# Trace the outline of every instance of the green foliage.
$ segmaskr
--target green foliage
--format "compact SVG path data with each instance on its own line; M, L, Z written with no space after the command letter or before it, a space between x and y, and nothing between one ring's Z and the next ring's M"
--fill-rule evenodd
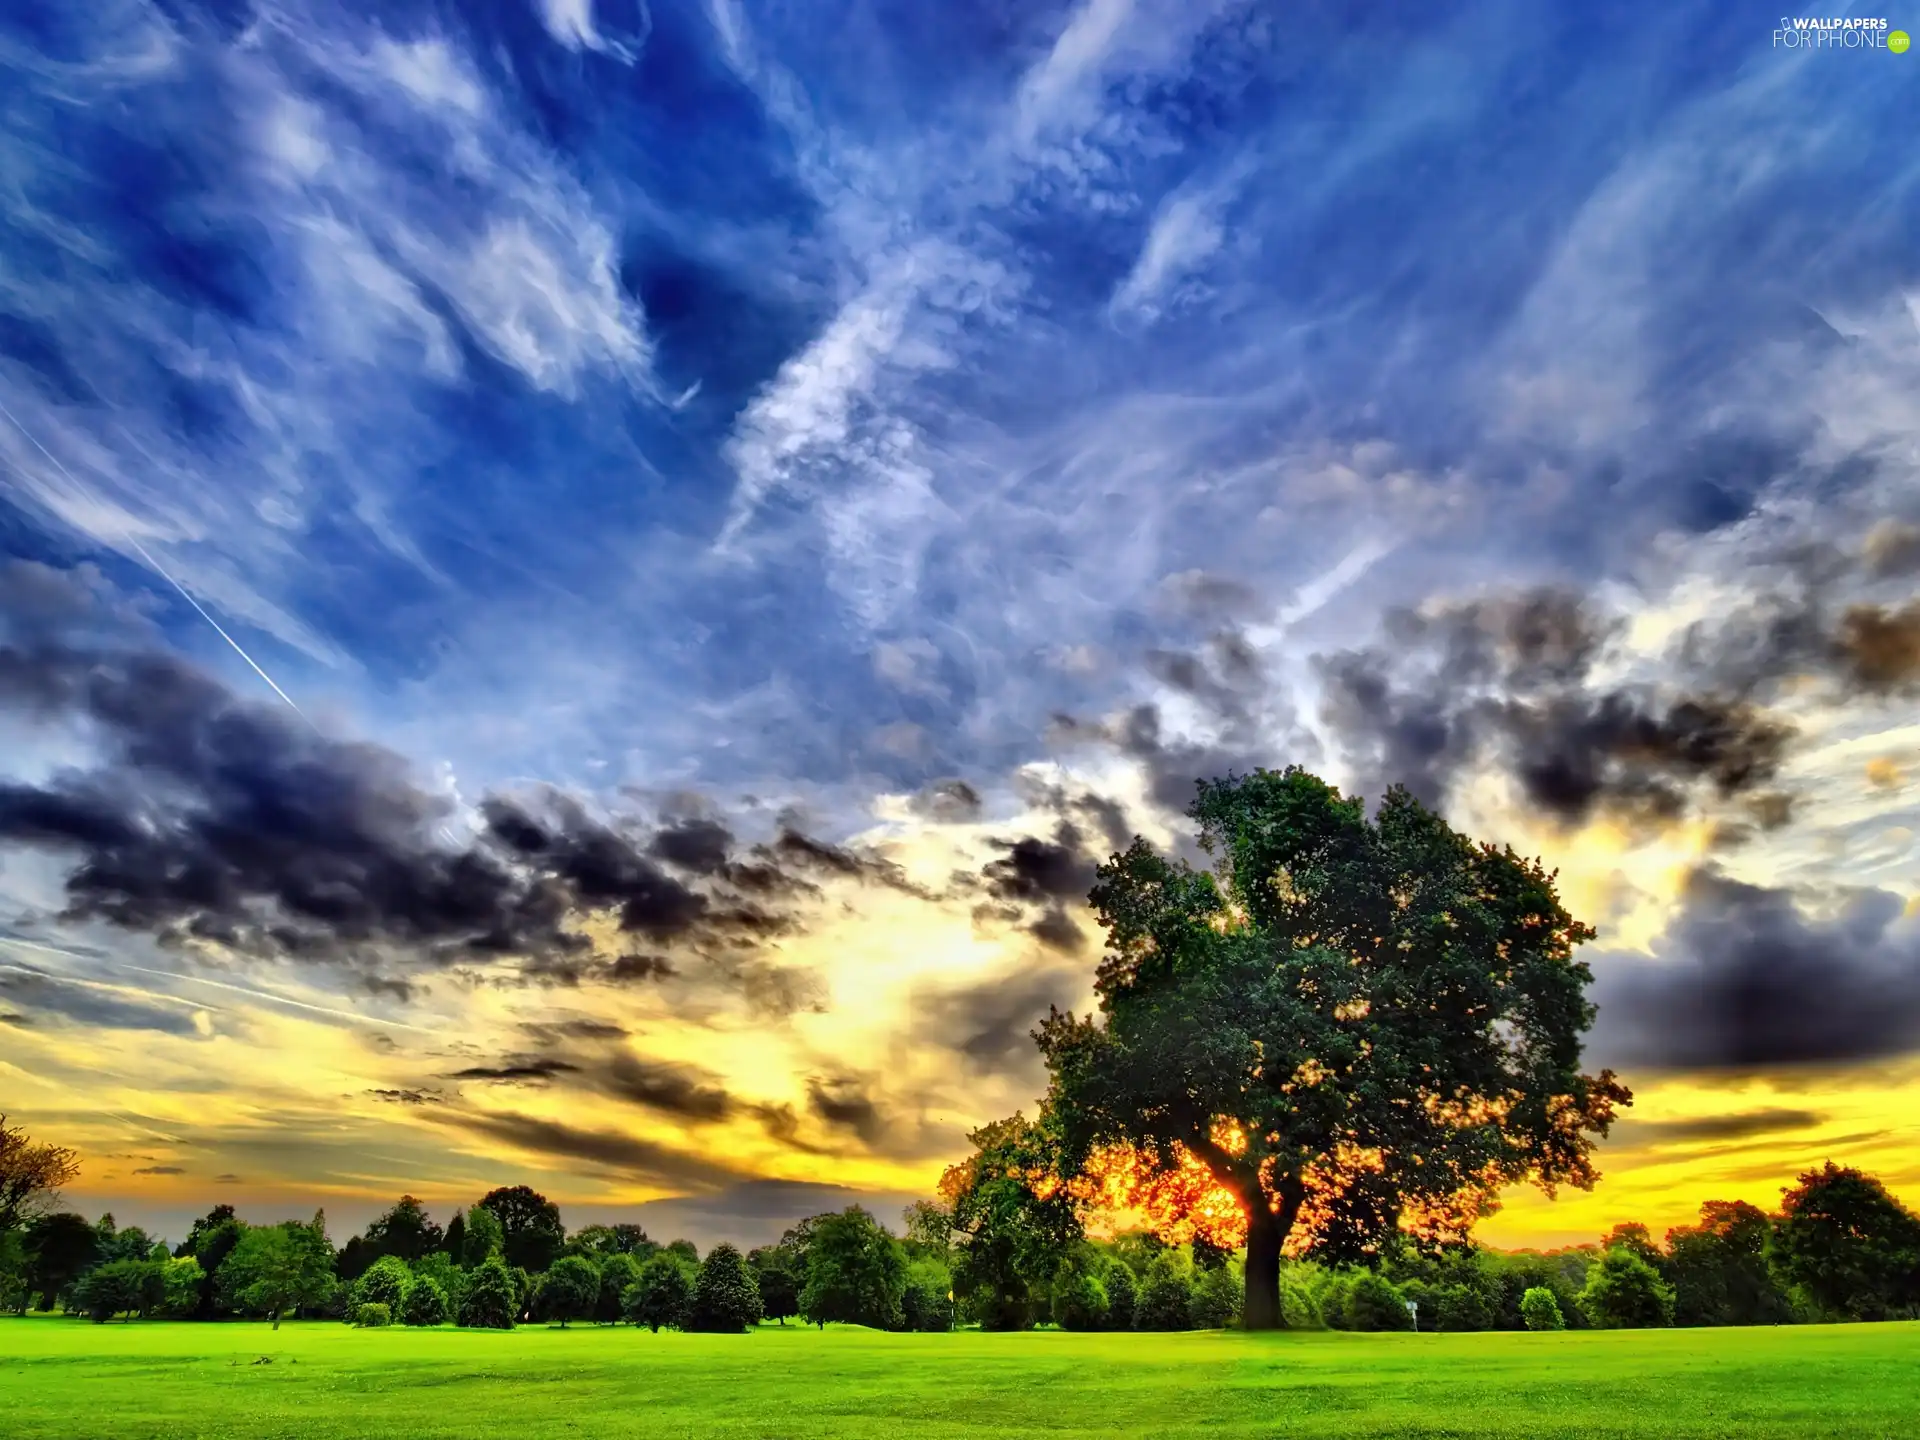
M445 1324L453 1313L448 1293L441 1283L430 1275L419 1275L408 1290L400 1314L408 1327L430 1327Z
M449 1253L443 1249L423 1256L411 1266L414 1283L430 1280L438 1286L450 1305L455 1305L465 1289L466 1277Z
M1592 1326L1601 1329L1653 1328L1671 1325L1674 1314L1674 1293L1650 1263L1632 1249L1618 1248L1605 1251L1591 1268L1578 1301Z
M953 1262L954 1293L984 1329L1012 1330L1029 1328L1047 1309L1055 1281L1082 1234L1081 1220L1064 1187L1052 1182L1062 1166L1049 1115L1035 1123L1018 1114L972 1133L975 1155L947 1172L940 1189L951 1201L951 1227L958 1241Z
M783 1325L785 1319L799 1314L800 1285L792 1269L778 1263L766 1263L756 1267L756 1279L762 1301L764 1318L778 1321Z
M565 1242L565 1233L557 1206L529 1187L523 1185L497 1189L484 1196L476 1208L488 1210L500 1223L502 1234L502 1254L508 1266L535 1274L546 1271L561 1252ZM473 1228L473 1215L468 1216L469 1233Z
M1675 1323L1679 1325L1752 1325L1781 1323L1792 1318L1792 1306L1767 1261L1773 1223L1757 1207L1741 1202L1709 1201L1702 1206L1699 1225L1669 1230L1667 1237L1667 1275L1675 1291Z
M822 1326L829 1322L858 1324L880 1329L900 1329L904 1323L902 1304L906 1283L906 1256L899 1242L863 1208L854 1205L841 1213L820 1218L815 1225L807 1249L807 1272L800 1298L800 1312L809 1322Z
M326 1236L322 1219L318 1215L309 1226L290 1221L274 1226L248 1227L218 1271L217 1280L227 1304L240 1312L268 1316L277 1330L283 1316L303 1309L314 1310L327 1304L338 1285L333 1272L334 1253Z
M1171 1252L1163 1252L1153 1258L1141 1283L1134 1308L1133 1328L1144 1331L1181 1331L1193 1328L1192 1297L1190 1281L1185 1269Z
M382 1255L395 1257L410 1263L441 1247L444 1237L440 1226L430 1219L420 1201L407 1194L390 1210L369 1224L365 1232L366 1241Z
M755 1279L738 1249L730 1244L722 1243L711 1250L700 1268L687 1313L686 1330L704 1333L740 1333L757 1323L762 1316L762 1302Z
M692 1284L685 1267L675 1255L660 1254L647 1261L641 1268L636 1281L623 1293L622 1306L625 1317L635 1324L644 1326L657 1333L663 1326L676 1328L682 1325L692 1297Z
M1280 1283L1280 1293L1282 1325L1290 1330L1321 1330L1328 1327L1315 1291L1296 1274L1283 1272Z
M547 1318L556 1320L563 1329L573 1320L592 1317L600 1292L600 1274L592 1261L580 1256L565 1256L555 1261L539 1282L537 1291L540 1305Z
M99 1242L96 1230L81 1217L69 1212L53 1212L35 1216L27 1225L23 1236L27 1288L38 1297L38 1309L51 1310L61 1295L98 1259Z
M480 1266L490 1259L503 1256L505 1243L503 1226L493 1211L476 1205L468 1212L465 1223L463 1248L459 1258L461 1265L470 1270Z
M405 1299L413 1283L413 1274L406 1261L395 1255L384 1255L365 1271L352 1287L350 1311L357 1316L359 1307L370 1304L385 1305L393 1315L403 1313Z
M1444 1217L1516 1180L1591 1185L1591 1146L1629 1095L1611 1076L1579 1073L1580 1038L1594 1017L1584 993L1592 975L1572 954L1593 932L1567 914L1541 865L1461 836L1401 788L1388 792L1375 817L1302 769L1204 783L1190 812L1226 881L1159 856L1142 840L1101 868L1089 899L1109 936L1096 984L1100 1015L1083 1019L1056 1011L1040 1030L1065 1165L1078 1168L1099 1146L1122 1143L1161 1167L1177 1163L1176 1148L1200 1159L1249 1215L1245 1323L1256 1329L1279 1324L1278 1271L1281 1247L1305 1205L1310 1170L1337 1181L1309 1243L1315 1254L1338 1261L1364 1260L1393 1237L1410 1201ZM1219 1121L1231 1119L1252 1142L1231 1154L1213 1139ZM1384 1169L1339 1163L1342 1153L1384 1156ZM1455 1122L1462 1106L1498 1117L1470 1126ZM1314 1076L1310 1082L1272 1084L1273 1076Z
M622 1318L621 1299L626 1289L638 1279L641 1263L633 1253L615 1250L605 1254L598 1264L599 1276L599 1291L592 1317L599 1323L616 1323Z
M443 1234L440 1250L458 1265L465 1250L466 1225L465 1211L456 1210L450 1220Z
M98 1323L123 1314L129 1316L159 1310L165 1301L165 1282L163 1266L150 1260L129 1258L108 1261L91 1269L74 1287L74 1306Z
M598 1262L614 1255L624 1255L634 1259L636 1266L661 1249L647 1235L642 1226L625 1222L612 1225L598 1224L590 1225L575 1233L568 1242L568 1252L587 1256Z
M393 1310L388 1304L377 1302L367 1302L356 1305L352 1311L352 1323L357 1328L385 1328L392 1324Z
M1431 1293L1432 1329L1453 1333L1491 1330L1497 1327L1499 1316L1497 1298L1482 1286L1453 1282L1435 1287Z
M1133 1327L1136 1303L1137 1285L1134 1271L1123 1260L1115 1259L1106 1271L1103 1282L1108 1303L1107 1326L1114 1330L1127 1330Z
M681 1261L689 1270L697 1268L700 1258L697 1248L692 1241L684 1239L675 1239L664 1246L664 1253Z
M1407 1308L1406 1298L1393 1283L1375 1272L1363 1271L1352 1276L1343 1289L1342 1328L1364 1332L1408 1330L1412 1328L1413 1318Z
M512 1329L521 1310L520 1300L514 1277L501 1258L495 1256L482 1262L469 1273L467 1286L457 1308L457 1321L460 1326L469 1328ZM473 1238L475 1227L470 1219L468 1229L469 1242Z
M929 1255L923 1246L922 1257L909 1261L906 1284L902 1297L903 1327L912 1331L936 1333L953 1330L957 1311L952 1296L952 1276L944 1262Z
M1558 1302L1553 1291L1545 1287L1532 1287L1525 1291L1520 1306L1521 1315L1527 1329L1533 1331L1548 1331L1565 1329L1565 1320Z
M28 1265L24 1235L20 1229L0 1229L0 1312L24 1312L29 1302Z
M1920 1312L1920 1221L1872 1177L1830 1161L1820 1170L1807 1172L1783 1198L1782 1214L1774 1227L1771 1252L1775 1270L1786 1285L1802 1291L1824 1316L1873 1321Z
M1235 1326L1241 1318L1244 1287L1244 1275L1231 1263L1197 1267L1192 1296L1192 1313L1195 1326L1202 1329L1222 1329Z
M220 1205L196 1221L178 1254L193 1256L198 1262L203 1274L201 1294L193 1318L205 1320L217 1318L226 1308L219 1279L219 1271L238 1244L247 1227L237 1219L232 1205Z
M903 1214L905 1229L903 1244L912 1259L935 1259L945 1262L949 1259L952 1246L953 1213L950 1207L936 1201L922 1200L905 1207Z
M1092 1331L1106 1328L1110 1309L1110 1299L1102 1280L1085 1269L1074 1269L1063 1275L1056 1285L1052 1298L1051 1312L1054 1323L1063 1329L1073 1331Z

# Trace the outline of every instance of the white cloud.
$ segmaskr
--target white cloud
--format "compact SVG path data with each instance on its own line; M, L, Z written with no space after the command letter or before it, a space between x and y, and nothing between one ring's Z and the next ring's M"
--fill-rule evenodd
M1199 268L1220 249L1225 233L1219 213L1223 196L1208 192L1191 192L1172 195L1159 209L1135 265L1113 295L1112 308L1116 313L1132 312L1149 321L1157 317L1181 281Z

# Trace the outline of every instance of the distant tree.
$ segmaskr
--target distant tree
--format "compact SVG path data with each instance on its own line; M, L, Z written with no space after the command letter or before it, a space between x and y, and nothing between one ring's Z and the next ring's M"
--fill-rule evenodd
M905 1232L903 1243L911 1259L928 1258L944 1261L949 1259L952 1248L953 1215L950 1207L937 1201L920 1200L906 1207L903 1213Z
M459 1303L456 1320L460 1326L468 1328L513 1329L520 1310L520 1301L513 1275L498 1255L480 1261L469 1274L466 1290ZM469 1224L469 1242L473 1237L473 1226Z
M504 1257L504 1228L495 1212L482 1206L475 1206L469 1211L464 1229L463 1248L459 1258L462 1265L468 1269L477 1268L491 1258Z
M1613 1249L1623 1249L1638 1256L1664 1278L1667 1256L1644 1223L1638 1222L1617 1223L1602 1240L1599 1247L1601 1252Z
M1774 1227L1771 1259L1782 1282L1803 1292L1821 1312L1829 1316L1868 1321L1899 1317L1920 1308L1920 1219L1904 1207L1879 1180L1851 1167L1840 1167L1829 1161L1822 1169L1806 1172L1783 1196L1782 1212Z
M906 1256L899 1242L862 1207L854 1206L836 1215L820 1218L814 1227L808 1249L808 1268L800 1299L800 1311L807 1321L822 1327L830 1321L863 1325L878 1329L899 1329L903 1324L902 1300L906 1282Z
M35 1142L22 1127L9 1125L5 1114L0 1112L0 1233L14 1230L45 1214L52 1213L58 1205L60 1188L79 1176L78 1152L52 1144Z
M1098 1276L1085 1269L1075 1268L1066 1272L1057 1283L1052 1296L1051 1315L1054 1323L1065 1331L1092 1331L1106 1328L1110 1306L1107 1289Z
M17 1229L0 1230L0 1311L24 1313L31 1297L28 1285L28 1260L23 1232Z
M445 1324L452 1314L448 1293L438 1281L430 1276L416 1276L407 1293L399 1314L408 1327L431 1327Z
M195 1222L180 1253L197 1259L202 1272L202 1292L192 1318L207 1320L217 1318L225 1309L219 1278L220 1270L248 1228L236 1216L232 1205L220 1205Z
M325 1306L337 1284L333 1271L334 1253L326 1237L322 1218L317 1216L313 1225L290 1221L270 1226L248 1227L219 1270L218 1279L230 1308L268 1316L276 1331L283 1317L298 1310Z
M403 1315L406 1297L414 1282L412 1272L406 1261L396 1255L389 1254L381 1257L353 1284L349 1308L367 1304L385 1304L393 1315Z
M753 1269L762 1301L764 1318L777 1321L783 1326L785 1319L798 1314L800 1285L788 1261L788 1255L777 1247L766 1247L749 1253L748 1262Z
M1191 1301L1191 1313L1196 1329L1224 1329L1235 1325L1240 1318L1244 1281L1230 1266L1212 1265L1196 1268Z
M606 1255L598 1262L599 1280L599 1291L592 1317L599 1323L618 1323L622 1317L622 1296L627 1288L637 1280L641 1264L630 1252L615 1251Z
M1059 1153L1048 1115L1033 1123L1018 1114L972 1132L975 1154L943 1174L939 1192L949 1208L952 1232L957 1241L953 1258L954 1293L984 1329L1017 1330L1030 1327L1048 1311L1054 1284L1083 1234L1076 1202L1058 1179Z
M525 1185L495 1189L478 1202L499 1220L503 1234L503 1255L508 1265L535 1273L547 1270L562 1250L566 1236L557 1205ZM474 1227L471 1214L468 1219L469 1232Z
M1345 1312L1348 1328L1360 1332L1399 1331L1412 1329L1413 1317L1407 1308L1406 1299L1390 1281L1375 1272L1363 1271L1353 1277L1345 1296Z
M181 1319L192 1318L201 1304L206 1277L198 1259L190 1255L170 1258L162 1269L162 1309L169 1317Z
M612 1225L598 1224L589 1225L574 1233L568 1244L568 1250L598 1260L610 1255L621 1254L644 1259L660 1248L650 1240L644 1228L635 1223L621 1223Z
M146 1259L119 1259L96 1265L74 1285L75 1305L98 1324L120 1315L132 1316L158 1310L164 1302L165 1288L162 1266Z
M359 1280L378 1259L382 1258L379 1247L361 1234L349 1237L337 1253L335 1262L337 1279L350 1286Z
M540 1282L539 1293L540 1303L548 1318L557 1320L563 1329L571 1320L591 1318L599 1298L600 1276L593 1262L581 1256L564 1256L553 1263Z
M1133 1270L1124 1262L1116 1259L1105 1273L1104 1286L1108 1301L1108 1328L1115 1330L1133 1329L1137 1286Z
M465 1211L456 1209L443 1232L440 1249L458 1264L464 1252L466 1229Z
M675 1239L664 1246L664 1253L676 1258L689 1267L697 1267L701 1257L694 1243L685 1239Z
M78 1215L57 1210L37 1215L25 1226L24 1243L28 1289L39 1296L39 1310L53 1310L59 1296L98 1260L98 1237L94 1228Z
M623 1313L628 1320L656 1332L664 1326L678 1328L685 1319L693 1288L687 1271L677 1257L661 1253L648 1260L641 1268L638 1278L623 1294Z
M955 1320L952 1275L941 1260L923 1252L921 1258L909 1260L902 1298L902 1318L904 1329L920 1332L946 1332L953 1328Z
M1403 789L1390 790L1375 815L1305 771L1296 768L1204 783L1190 811L1225 880L1159 856L1142 840L1101 868L1089 898L1109 937L1096 982L1098 1017L1054 1013L1039 1031L1067 1174L1099 1173L1117 1148L1141 1184L1175 1179L1196 1162L1236 1201L1246 1226L1245 1323L1252 1330L1280 1325L1279 1260L1297 1224L1313 1254L1332 1261L1368 1260L1413 1216L1430 1236L1459 1235L1502 1186L1530 1178L1544 1187L1593 1184L1592 1145L1629 1094L1611 1076L1579 1073L1580 1041L1595 1012L1584 996L1592 975L1572 954L1593 932L1566 912L1542 866L1456 833Z
M1745 1202L1706 1201L1698 1226L1669 1229L1666 1239L1667 1275L1675 1290L1675 1323L1682 1326L1776 1324L1793 1318L1790 1301L1775 1279L1766 1257L1773 1225L1764 1212Z
M365 1232L367 1240L383 1255L394 1256L409 1263L440 1247L444 1239L442 1228L431 1220L420 1201L406 1194L393 1208L369 1224Z
M1133 1316L1133 1328L1143 1331L1178 1331L1191 1329L1193 1325L1190 1280L1184 1269L1170 1252L1161 1252L1151 1261L1136 1298Z
M1553 1290L1543 1287L1532 1287L1525 1291L1521 1302L1520 1309L1526 1328L1532 1331L1548 1331L1565 1329L1565 1321Z
M102 1216L95 1227L98 1244L97 1254L100 1264L123 1260L147 1260L157 1242L140 1226L117 1227L111 1213Z
M1632 1249L1618 1248L1605 1251L1590 1269L1579 1302L1594 1328L1657 1328L1671 1325L1674 1313L1674 1290L1661 1280L1656 1269Z
M741 1333L757 1323L763 1315L762 1302L755 1279L738 1249L730 1244L723 1243L714 1247L701 1265L688 1309L685 1329L704 1333Z

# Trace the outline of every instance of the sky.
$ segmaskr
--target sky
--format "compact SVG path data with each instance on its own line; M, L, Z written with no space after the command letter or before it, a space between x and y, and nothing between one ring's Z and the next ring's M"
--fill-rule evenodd
M407 1190L444 1214L500 1183L534 1183L576 1223L634 1215L663 1235L754 1240L856 1198L890 1217L966 1153L970 1128L1035 1103L1046 1077L1026 1031L1052 1004L1087 1008L1100 937L1081 900L1095 863L1136 835L1188 855L1195 779L1297 762L1366 797L1403 783L1467 831L1544 857L1584 920L1600 1013L1586 1051L1636 1090L1590 1194L1515 1193L1479 1233L1505 1246L1589 1240L1620 1220L1684 1224L1707 1198L1773 1204L1797 1171L1829 1157L1865 1166L1920 1204L1920 720L1920 164L1911 142L1920 57L1879 48L1778 48L1776 13L1748 5L1263 5L1227 0L738 1L21 0L0 21L0 1109L86 1158L71 1201L175 1234L218 1199L261 1221L326 1206L340 1235Z

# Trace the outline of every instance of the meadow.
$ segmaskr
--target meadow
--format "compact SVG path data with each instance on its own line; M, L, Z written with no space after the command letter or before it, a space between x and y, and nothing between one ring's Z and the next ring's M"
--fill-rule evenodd
M1167 1335L1072 1333L888 1335L851 1327L763 1326L744 1336L703 1336L607 1327L358 1331L335 1322L205 1324L146 1322L100 1326L62 1318L0 1319L0 1434L15 1440L79 1440L83 1437L581 1437L837 1437L924 1440L982 1436L1512 1437L1647 1437L1903 1437L1920 1434L1920 1324L1447 1335L1205 1332Z

